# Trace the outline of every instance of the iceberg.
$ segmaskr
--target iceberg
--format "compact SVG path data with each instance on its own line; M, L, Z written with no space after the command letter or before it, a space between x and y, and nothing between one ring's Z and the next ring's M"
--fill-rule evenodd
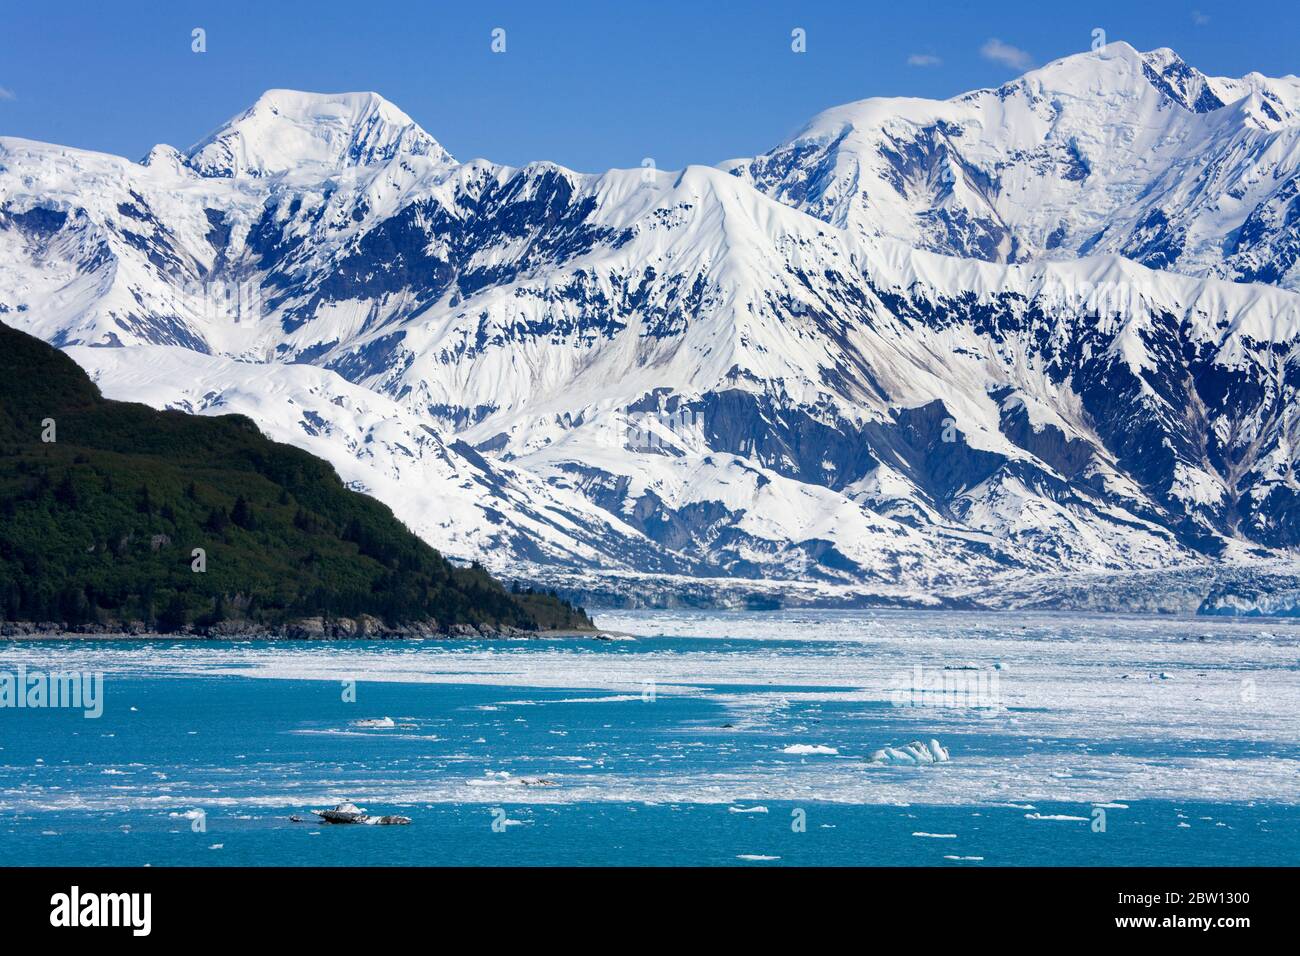
M915 765L946 762L950 759L949 751L941 745L937 739L931 739L928 744L920 740L914 741L901 748L885 748L875 751L871 756L872 762L904 765Z
M314 810L310 812L321 818L324 822L337 824L360 823L367 821L369 817L361 808L350 802L343 802L328 810Z
M408 825L412 822L411 818L398 815L385 815L377 817L372 817L352 802L343 802L328 810L314 810L310 812L321 818L323 822L334 824L395 825Z

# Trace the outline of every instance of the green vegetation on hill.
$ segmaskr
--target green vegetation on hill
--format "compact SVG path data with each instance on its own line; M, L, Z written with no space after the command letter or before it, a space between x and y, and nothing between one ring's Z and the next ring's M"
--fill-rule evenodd
M37 339L0 324L0 620L100 626L131 622L164 631L242 623L271 628L306 618L354 619L367 614L389 628L411 626L563 629L592 627L585 613L551 594L505 589L480 567L456 568L397 521L386 506L345 486L329 464L299 449L270 441L244 416L203 417L107 400L72 359Z

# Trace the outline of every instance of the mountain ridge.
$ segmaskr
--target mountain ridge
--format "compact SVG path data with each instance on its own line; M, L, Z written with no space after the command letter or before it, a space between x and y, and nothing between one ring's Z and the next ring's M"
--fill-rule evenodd
M1300 78L1210 78L1165 49L1144 54L1117 40L1100 51L1064 57L997 88L972 91L947 100L870 99L827 109L781 146L750 160L731 161L726 167L764 191L833 224L946 254L1006 262L1116 252L1159 269L1297 287L1295 231L1252 241L1245 222L1291 192L1300 167Z
M444 551L503 567L521 563L582 576L603 568L624 573L803 580L932 591L990 577L1278 558L1296 547L1293 421L1297 297L1283 268L1272 283L1231 281L1154 239L1197 208L1146 224L1145 252L1100 239L1081 254L1064 240L1048 256L1010 255L1033 246L1004 200L1009 174L969 144L979 130L929 123L936 109L955 125L976 108L992 115L1059 113L1056 137L1025 120L1038 152L1013 170L1063 202L1087 182L1088 145L1061 132L1088 112L1069 98L1100 76L1117 76L1133 94L1098 122L1102 138L1125 104L1180 134L1164 150L1211 136L1255 159L1292 142L1287 81L1208 79L1164 55L1113 44L1109 59L1081 53L1004 86L943 102L866 100L890 136L851 144L833 117L759 159L666 172L646 168L585 175L548 162L508 168L480 160L458 165L390 130L354 153L353 126L323 134L335 166L310 161L266 176L263 162L232 176L200 176L175 155L143 165L0 138L0 256L17 282L0 281L0 305L31 331L68 350L112 393L207 414L238 407L279 439L310 447ZM1283 193L1246 213L1242 196L1238 251L1281 264L1296 234ZM878 233L860 196L919 197L929 197L899 221L939 228L948 246ZM899 179L868 191L835 175L850 146ZM1278 101L1279 129L1251 127L1266 93ZM1237 101L1196 113L1204 90ZM446 524L427 520L434 500L455 515ZM1171 161L1153 172L1155 182L1185 167ZM1061 77L1054 107L1043 78Z

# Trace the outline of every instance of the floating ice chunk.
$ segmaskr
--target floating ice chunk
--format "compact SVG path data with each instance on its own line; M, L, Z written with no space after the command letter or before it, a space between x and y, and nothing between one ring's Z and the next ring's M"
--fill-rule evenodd
M767 807L763 806L758 806L743 808L742 807L730 806L728 811L732 813L755 814L753 813L765 814L769 812Z
M800 755L817 754L825 754L834 755L838 754L838 749L823 745L799 744L794 744L783 748L782 752L788 754Z
M384 729L393 728L397 725L391 717L386 716L382 718L372 719L364 719L353 722L353 726L364 728L379 728Z
M349 801L337 805L331 810L315 810L310 811L324 822L334 824L393 825L408 825L412 822L411 818L398 815L386 815L375 817L371 816L364 810Z
M955 839L957 835L955 833L951 834L947 833L931 833L922 831L912 832L912 837L926 838Z
M310 811L326 822L335 824L360 823L366 822L369 818L366 812L351 802L345 802L337 805L331 810L316 810Z
M748 861L775 861L781 858L778 856L751 854L739 854L736 859Z
M1059 814L1050 814L1028 813L1024 815L1025 819L1045 821L1064 821L1087 822L1088 818L1079 816Z
M914 741L901 748L885 748L874 752L871 757L872 762L879 762L904 765L913 765L946 762L950 759L949 751L941 745L937 739L931 739L928 745L921 740Z

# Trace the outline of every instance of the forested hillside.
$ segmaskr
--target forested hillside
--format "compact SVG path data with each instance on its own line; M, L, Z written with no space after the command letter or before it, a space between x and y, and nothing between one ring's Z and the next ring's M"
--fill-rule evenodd
M238 632L242 626L301 633L304 618L325 633L465 630L590 628L586 614L550 594L505 588L480 567L456 568L397 521L385 505L345 487L330 465L299 449L269 441L243 416L200 417L107 400L74 361L37 339L0 324L0 620L63 623L84 629L128 625L169 632L185 629Z

